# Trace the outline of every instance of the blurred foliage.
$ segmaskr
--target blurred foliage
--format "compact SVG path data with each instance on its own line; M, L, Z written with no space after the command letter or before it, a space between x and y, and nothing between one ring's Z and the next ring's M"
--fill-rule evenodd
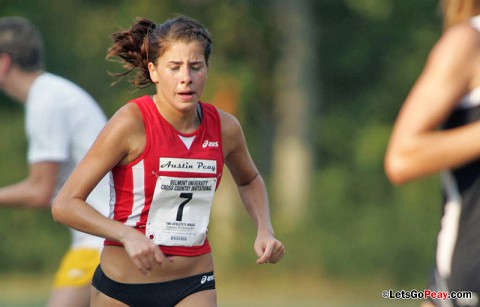
M287 247L287 255L283 264L286 269L351 278L384 277L402 284L424 282L431 267L440 211L440 199L437 180L433 178L401 187L393 187L387 182L383 172L383 154L393 121L403 100L421 69L428 52L441 33L440 16L437 1L395 0L311 0L309 12L315 21L311 26L318 38L314 47L319 59L317 95L311 141L314 149L315 167L314 189L307 219L299 222L295 230L287 233L280 224L275 225L276 231ZM204 101L209 101L227 78L239 85L239 102L237 115L242 123L251 153L268 182L272 150L271 141L275 123L273 108L273 68L278 58L278 47L282 40L275 26L271 1L196 0L140 1L112 0L2 0L0 15L20 15L31 19L40 29L46 41L48 70L71 79L92 93L109 117L129 99L153 90L135 91L125 80L111 88L112 77L106 73L120 70L119 65L104 60L112 32L129 27L136 17L143 16L159 22L181 13L197 19L208 27L214 37L214 47ZM38 214L23 210L2 209L0 220L0 235L5 239L0 248L0 273L21 270L33 272L52 271L58 258L67 246L68 234L61 226L51 222L48 212ZM26 174L22 109L4 96L0 96L0 164L2 185L21 180ZM251 248L254 229L246 214L240 214L234 224L238 229L238 241L231 256L238 270L247 267L245 260L255 259ZM272 203L272 214L275 219L275 207Z
M398 187L392 187L385 177L383 170L383 155L393 122L402 102L419 73L428 53L441 31L438 1L404 1L382 0L342 1L314 1L314 10L317 14L320 39L318 48L321 61L322 105L316 126L315 153L318 159L317 184L312 209L312 222L305 225L317 225L315 233L319 242L319 258L325 270L332 274L362 278L373 275L382 275L403 284L418 282L425 287L428 272L433 264L436 233L438 229L440 210L440 192L436 177Z

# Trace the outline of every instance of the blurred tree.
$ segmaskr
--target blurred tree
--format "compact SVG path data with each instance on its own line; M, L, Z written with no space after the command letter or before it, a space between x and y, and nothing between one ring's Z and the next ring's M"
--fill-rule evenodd
M273 164L272 177L274 201L279 207L279 211L282 227L293 228L305 217L308 202L310 198L313 157L310 139L311 122L321 100L319 90L321 88L317 73L317 62L318 56L315 44L314 22L311 7L308 2L292 0L275 1L273 9L280 38L278 45L280 56L276 64L274 84L275 102L275 129L273 149Z

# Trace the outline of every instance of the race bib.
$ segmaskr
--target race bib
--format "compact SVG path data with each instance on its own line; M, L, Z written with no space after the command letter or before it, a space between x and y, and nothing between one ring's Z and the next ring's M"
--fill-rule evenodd
M217 178L187 178L163 176L159 176L156 185L147 221L146 230L146 236L152 240L156 245L177 246L198 246L204 243L206 236L210 213L216 185Z

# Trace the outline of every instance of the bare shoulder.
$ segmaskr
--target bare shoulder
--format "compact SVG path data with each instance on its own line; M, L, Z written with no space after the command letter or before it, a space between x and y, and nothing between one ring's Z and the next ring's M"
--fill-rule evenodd
M222 136L226 137L230 137L241 132L241 127L240 123L237 118L233 115L224 111L220 110L218 110L220 118L222 130Z
M423 75L429 79L435 79L442 80L446 84L454 85L460 91L466 91L476 85L479 73L480 63L480 33L468 23L462 23L452 27L445 31L432 49L427 59Z
M108 122L104 130L108 133L119 134L125 136L127 136L138 133L143 134L144 132L144 126L142 116L140 111L136 105L132 103L127 103L118 110L115 113Z
M480 43L480 35L477 29L475 29L469 22L465 22L451 27L443 33L443 37L451 42L455 42L455 41L464 43L462 45L467 45L470 43Z
M123 106L117 111L115 113L112 117L110 121L115 123L116 124L128 126L135 125L142 123L142 116L140 111L138 107L133 103L128 103Z
M469 24L467 23L462 23L452 27L445 31L437 43L432 51L433 54L441 57L462 60L480 55L480 33Z
M121 157L123 157L120 164L128 163L138 157L145 147L145 129L141 113L138 107L132 103L127 103L116 112L109 121L103 130L99 138L101 142L99 143L108 144L111 152L118 152Z
M233 115L224 111L220 110L218 110L218 112L220 116L220 121L222 128L222 138L225 145L225 141L231 138L239 137L243 137L242 127L239 122L237 118Z
M240 123L237 118L233 115L222 110L218 110L220 117L221 124L222 142L223 151L224 157L228 157L231 153L245 146L245 142L242 129Z

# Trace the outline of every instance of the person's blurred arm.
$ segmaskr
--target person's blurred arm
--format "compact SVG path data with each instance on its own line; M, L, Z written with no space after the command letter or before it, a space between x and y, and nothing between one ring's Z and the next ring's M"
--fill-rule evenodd
M437 173L442 170L459 166L480 156L480 144L477 140L480 135L480 122L458 128L446 130L438 130L439 127L455 109L460 99L472 89L480 84L480 53L480 36L476 30L465 24L451 28L445 33L432 50L421 74L406 99L397 118L387 149L384 163L387 176L392 183L400 184L419 178Z
M29 174L27 178L17 183L0 188L0 206L37 208L47 208L50 206L56 185L56 181L59 169L59 163L55 162L38 162L29 165Z

